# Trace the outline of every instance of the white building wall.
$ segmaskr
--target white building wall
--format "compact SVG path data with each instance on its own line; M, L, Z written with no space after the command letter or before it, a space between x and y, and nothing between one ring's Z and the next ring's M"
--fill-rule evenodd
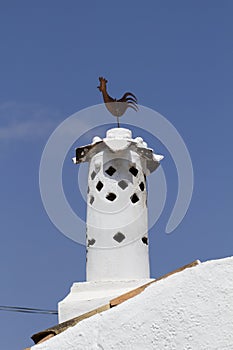
M110 350L165 350L233 350L233 258L224 259L206 262L171 276L152 285L139 295L114 308L85 320L73 327L40 345L34 346L31 350Z

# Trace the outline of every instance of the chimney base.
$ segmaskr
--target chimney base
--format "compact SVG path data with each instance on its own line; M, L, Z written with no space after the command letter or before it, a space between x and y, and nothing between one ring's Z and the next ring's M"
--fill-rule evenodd
M73 318L81 315L109 303L110 300L115 298L136 288L149 282L155 279L141 279L139 280L108 281L100 281L82 282L74 283L71 288L70 292L63 300L58 303L58 312L59 324Z

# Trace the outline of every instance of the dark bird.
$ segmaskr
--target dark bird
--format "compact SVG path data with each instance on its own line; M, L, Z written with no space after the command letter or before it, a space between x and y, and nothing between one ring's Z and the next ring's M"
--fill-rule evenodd
M97 88L102 92L103 97L106 107L111 114L117 118L118 127L120 127L119 121L119 117L120 117L124 114L127 109L127 108L131 108L135 110L136 111L138 111L137 100L136 96L130 92L126 92L120 99L113 98L108 94L106 85L108 81L104 78L103 77L99 77L100 84Z

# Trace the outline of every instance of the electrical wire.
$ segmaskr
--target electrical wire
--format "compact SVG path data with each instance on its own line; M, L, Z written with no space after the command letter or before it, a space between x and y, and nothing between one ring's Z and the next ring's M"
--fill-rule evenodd
M40 309L36 308L21 307L13 306L0 306L0 311L4 311L17 312L26 313L43 314L47 314L56 315L59 313L55 310Z

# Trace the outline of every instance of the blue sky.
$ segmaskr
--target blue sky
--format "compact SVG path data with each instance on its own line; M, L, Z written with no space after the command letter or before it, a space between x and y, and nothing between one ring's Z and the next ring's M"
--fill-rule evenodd
M172 123L183 137L192 159L195 179L193 198L188 212L183 221L171 235L165 235L165 227L176 198L177 176L173 160L163 145L149 137L149 144L156 147L156 152L165 154L164 167L168 185L168 196L164 211L156 225L150 232L151 258L151 273L154 278L196 259L203 261L232 255L233 246L232 223L233 168L232 164L233 66L233 24L232 20L233 4L231 0L217 1L181 1L119 1L115 2L103 1L19 1L0 2L0 43L1 47L0 64L0 116L1 218L0 271L1 281L0 304L56 309L58 301L64 298L73 282L85 280L85 248L71 241L57 230L48 218L41 201L39 187L39 164L44 147L52 131L67 117L82 109L102 102L97 86L98 76L103 75L109 80L109 90L113 96L120 97L125 90L133 91L137 95L140 104L158 111ZM57 323L56 316L28 315L0 311L0 347L12 350L32 345L30 338L32 334ZM71 203L85 215L85 204L77 205L73 191L77 183L77 170L67 157L64 167L64 186ZM74 156L71 148L69 155Z

